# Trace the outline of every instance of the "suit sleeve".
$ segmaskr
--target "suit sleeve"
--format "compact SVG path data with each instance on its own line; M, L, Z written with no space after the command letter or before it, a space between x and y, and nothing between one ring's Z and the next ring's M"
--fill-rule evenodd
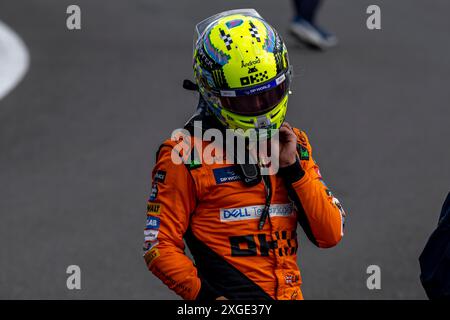
M339 201L331 192L326 185L320 173L319 167L312 157L312 149L305 133L295 129L294 130L298 138L298 157L297 162L290 166L280 169L280 173L285 180L290 198L294 202L297 209L298 220L309 239L317 246L323 248L333 247L341 240L343 233L345 213Z
M160 149L157 161L152 173L152 187L147 206L147 219L144 234L144 259L149 270L172 290L184 299L190 300L199 299L197 300L213 299L217 297L213 290L206 282L201 280L193 263L185 254L183 237L189 225L189 218L195 207L196 203L195 186L193 180L184 164L174 164L171 159L172 146L163 145Z

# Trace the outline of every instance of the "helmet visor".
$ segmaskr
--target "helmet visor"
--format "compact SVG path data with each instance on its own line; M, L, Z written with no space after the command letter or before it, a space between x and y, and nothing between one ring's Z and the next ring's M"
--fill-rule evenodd
M219 99L222 107L234 113L242 115L259 115L268 112L280 103L289 90L290 70L275 79L257 86L238 90L220 91Z
M273 88L261 93L254 95L234 97L220 97L221 105L226 109L234 113L244 115L257 115L262 114L272 109L279 104L287 92L286 80L279 85Z

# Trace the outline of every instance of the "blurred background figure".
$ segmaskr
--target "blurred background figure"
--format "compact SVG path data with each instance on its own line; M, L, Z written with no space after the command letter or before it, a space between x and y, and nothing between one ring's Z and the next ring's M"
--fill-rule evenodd
M421 270L420 279L428 297L432 300L442 300L440 299L450 300L450 193L449 193L443 205L438 225L434 232L431 235L419 259Z
M315 21L316 15L321 2L320 0L293 0L294 6L296 11L295 16L291 25L290 30L299 40L306 44L317 48L324 49L337 45L338 41L336 37L317 25Z

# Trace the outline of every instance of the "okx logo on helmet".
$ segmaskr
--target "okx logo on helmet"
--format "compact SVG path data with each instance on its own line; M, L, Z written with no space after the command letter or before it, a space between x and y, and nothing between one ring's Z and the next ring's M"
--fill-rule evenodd
M219 13L197 24L196 29L196 38L194 42L194 74L200 93L207 103L208 110L227 128L247 130L252 129L279 129L285 119L289 90L292 74L286 47L277 31L271 26L253 9L240 9Z

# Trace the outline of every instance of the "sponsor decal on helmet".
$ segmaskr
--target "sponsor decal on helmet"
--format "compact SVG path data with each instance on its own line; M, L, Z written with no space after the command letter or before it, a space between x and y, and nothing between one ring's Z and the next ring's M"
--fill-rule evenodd
M258 31L257 27L254 25L252 21L249 21L250 27L249 29L251 36L257 40L257 42L261 42L261 39L259 34Z
M259 219L264 209L264 205L254 205L256 206L251 206L236 208L220 208L220 220L223 222L229 222L254 219ZM269 216L274 217L286 217L295 215L294 214L292 202L287 204L272 204L269 209Z
M202 47L199 47L197 50L197 58L202 66L207 69L211 70L215 68L217 64L212 58L207 55Z
M204 41L205 49L207 54L213 59L215 63L220 65L221 66L222 66L228 63L228 62L231 57L217 48L215 48L211 42L210 35L211 37L211 32L209 32Z
M281 76L276 79L276 85L278 85L283 82L286 78L285 74L282 74Z
M240 82L242 86L244 86L256 83L262 82L269 79L267 75L267 69L266 71L257 73L257 74L247 76L243 77L240 78Z
M284 57L282 52L276 52L275 54L274 52L275 62L276 60L277 73L282 71L284 68Z
M263 22L265 25L267 33L267 35L264 41L263 49L269 52L273 53L274 51L275 44L276 40L276 37L274 32L272 28L268 26L265 22Z
M228 29L230 29L234 28L243 24L243 20L241 19L235 19L230 21L229 21L225 23Z
M283 74L277 78L269 82L255 86L250 88L246 88L231 90L223 90L217 91L217 95L218 94L223 97L247 96L250 95L257 94L266 90L273 88L277 86L281 83L286 80L286 76L287 75ZM249 78L248 82L249 81L251 81L250 79L253 75L252 76L248 76L243 78ZM216 97L213 94L210 98L211 99ZM217 101L213 102L217 103Z
M248 92L251 94L259 93L259 92L267 90L271 88L273 86L270 83L269 84L263 85L256 88L250 89Z
M223 29L219 29L220 34L221 38L224 42L227 49L227 50L231 50L231 45L233 42L231 38L230 34L226 34Z
M221 90L220 93L222 97L236 97L236 92L234 91L225 90Z
M261 61L259 57L255 57L255 60L250 60L252 61L244 62L242 59L241 64L241 68L251 67L255 65L260 63Z
M202 69L201 71L201 75L205 77L203 78L206 78L207 83L210 88L215 88L215 85L213 77L211 73L205 69Z
M222 69L218 69L220 70L214 70L213 69L212 74L214 81L214 83L216 83L218 87L227 88L228 88L228 85L226 81L225 76Z

